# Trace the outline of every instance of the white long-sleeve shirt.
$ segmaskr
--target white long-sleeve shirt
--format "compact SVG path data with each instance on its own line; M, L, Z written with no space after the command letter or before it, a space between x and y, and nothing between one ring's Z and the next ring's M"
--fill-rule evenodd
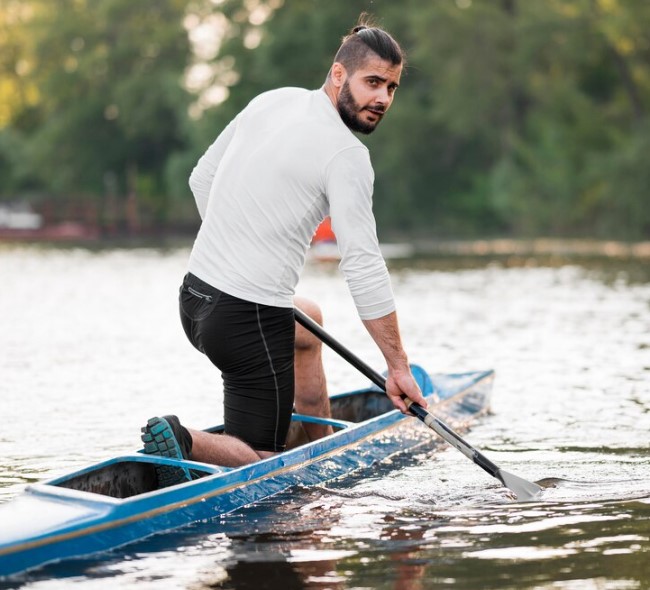
M314 232L324 217L330 214L341 257L340 266L362 320L384 317L395 309L389 275L379 248L372 209L373 171L367 149L344 124L324 90L311 91L297 88L284 88L265 93L254 99L223 131L200 159L190 177L190 185L203 221L191 253L188 271L222 291L245 300L280 307L292 307L295 289Z

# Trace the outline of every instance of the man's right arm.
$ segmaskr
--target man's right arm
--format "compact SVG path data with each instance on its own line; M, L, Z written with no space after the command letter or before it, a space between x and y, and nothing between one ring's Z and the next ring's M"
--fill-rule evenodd
M222 158L234 134L238 119L234 119L222 132L199 160L192 172L189 179L189 184L195 199L196 203L201 219L204 219L208 204L211 186Z
M407 356L402 345L396 311L385 316L375 319L363 320L364 325L380 349L387 363L388 373L386 380L386 392L393 405L404 413L408 413L402 395L427 408L427 403L423 397L421 391L412 375L409 365Z

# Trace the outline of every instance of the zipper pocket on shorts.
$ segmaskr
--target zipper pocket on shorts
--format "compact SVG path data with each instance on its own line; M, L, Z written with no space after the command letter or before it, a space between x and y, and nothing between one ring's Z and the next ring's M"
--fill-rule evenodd
M213 299L213 296L206 294L202 293L191 287L187 286L186 288L188 292L195 296L196 297L202 299L206 301L206 303L212 303Z

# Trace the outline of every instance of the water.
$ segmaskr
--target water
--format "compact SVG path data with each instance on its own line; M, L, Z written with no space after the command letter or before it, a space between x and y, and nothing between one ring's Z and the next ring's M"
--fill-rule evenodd
M547 489L538 503L513 503L499 484L453 449L400 458L370 471L317 488L297 489L220 519L161 536L100 557L51 566L2 584L0 588L44 589L117 587L131 589L292 588L508 588L619 589L650 588L650 272L645 264L588 265L509 264L505 259L490 264L436 261L401 264L392 271L405 345L412 360L434 371L497 370L492 414L474 426L466 438L504 469L528 479L563 478L559 486ZM176 294L188 251L118 250L100 251L0 248L0 502L10 501L27 484L138 447L140 426L152 414L175 412L191 426L206 427L221 420L219 375L184 339L176 313ZM374 367L382 368L381 357L358 321L344 283L334 267L311 265L305 270L299 292L322 303L329 331ZM366 380L328 350L325 361L331 392L364 385Z

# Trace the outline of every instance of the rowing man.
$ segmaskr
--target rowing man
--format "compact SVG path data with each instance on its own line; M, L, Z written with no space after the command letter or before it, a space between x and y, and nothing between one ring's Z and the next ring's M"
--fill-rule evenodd
M378 244L372 207L373 173L368 150L353 133L372 134L391 105L400 82L404 58L400 46L385 30L361 24L343 39L322 89L283 88L263 93L251 101L222 132L196 164L189 181L202 221L180 292L180 315L187 338L223 373L225 434L212 434L183 427L176 416L155 417L142 429L145 453L233 467L251 463L284 451L292 411L323 418L331 416L319 340L294 322L294 305L322 324L320 308L310 301L293 296L312 236L322 220L329 214L341 254L340 266L361 319L388 363L387 394L397 409L407 412L402 396L427 407L413 376L401 340L389 275ZM158 467L159 485L170 485L190 476L177 468ZM333 432L327 424L303 424L309 439L314 440Z

